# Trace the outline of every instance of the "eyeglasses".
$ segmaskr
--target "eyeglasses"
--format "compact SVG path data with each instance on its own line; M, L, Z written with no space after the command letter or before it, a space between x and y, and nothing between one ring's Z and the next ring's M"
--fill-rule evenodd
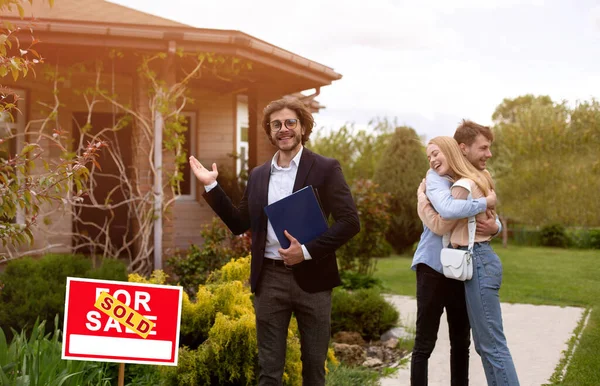
M285 124L285 127L291 130L295 129L298 123L298 119L287 119L284 121L276 120L269 122L269 126L272 132L278 132Z

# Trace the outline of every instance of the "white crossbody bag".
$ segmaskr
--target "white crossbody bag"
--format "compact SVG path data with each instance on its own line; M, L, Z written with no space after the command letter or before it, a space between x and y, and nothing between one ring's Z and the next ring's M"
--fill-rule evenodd
M450 239L450 233L445 234L443 237L443 247L440 257L444 275L449 278L463 281L471 279L473 274L473 259L472 259L475 236L476 228L476 221L474 216L468 218L469 243L468 250L455 249L445 247L449 245ZM471 188L469 182L465 180L460 180L455 182L452 187L457 186L463 187L469 191L468 199L471 199Z

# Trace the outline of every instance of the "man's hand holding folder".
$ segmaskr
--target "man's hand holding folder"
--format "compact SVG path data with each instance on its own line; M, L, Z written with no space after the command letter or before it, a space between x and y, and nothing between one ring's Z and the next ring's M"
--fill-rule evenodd
M286 249L280 248L278 251L282 258L284 262L287 266L291 266L295 265L304 261L304 256L300 242L285 230L284 229L284 234L290 242L290 246Z

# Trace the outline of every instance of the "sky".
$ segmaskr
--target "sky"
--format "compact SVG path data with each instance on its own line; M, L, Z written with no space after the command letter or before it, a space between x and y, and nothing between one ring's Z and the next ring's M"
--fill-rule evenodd
M494 109L505 99L527 94L548 95L555 101L567 100L571 104L600 96L600 2L589 0L410 0L310 0L281 2L276 0L214 0L209 2L201 0L110 0L115 3L181 22L195 27L238 30L332 68L343 75L342 79L322 88L317 100L327 107L314 116L318 126L331 130L350 122L362 129L373 119L386 117L413 128L427 139L440 135L451 135L463 117L489 126Z

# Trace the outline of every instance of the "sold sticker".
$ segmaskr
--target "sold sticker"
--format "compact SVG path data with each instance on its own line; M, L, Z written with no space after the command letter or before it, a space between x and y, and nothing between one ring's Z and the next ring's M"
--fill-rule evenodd
M106 292L102 292L96 301L95 307L127 328L138 334L140 336L145 339L148 335L155 325L154 323Z

